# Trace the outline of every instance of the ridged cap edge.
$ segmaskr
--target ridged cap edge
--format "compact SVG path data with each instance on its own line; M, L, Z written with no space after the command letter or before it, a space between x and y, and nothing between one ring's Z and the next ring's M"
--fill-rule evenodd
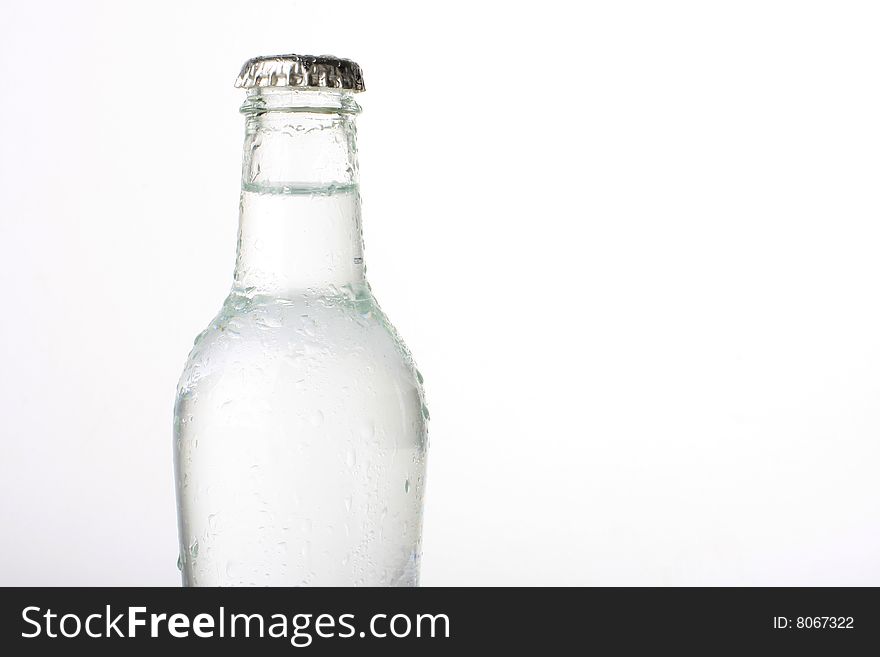
M282 87L342 89L360 92L365 90L362 71L359 65L353 61L329 56L316 56L289 54L287 55L263 56L250 59L244 64L235 84L236 88Z

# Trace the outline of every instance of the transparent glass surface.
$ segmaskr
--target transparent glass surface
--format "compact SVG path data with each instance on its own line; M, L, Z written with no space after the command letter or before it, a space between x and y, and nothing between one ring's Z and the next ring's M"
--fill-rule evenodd
M364 275L354 120L359 109L349 93L284 89L251 90L242 110L246 119L239 239L233 288L217 316L196 340L179 382L174 417L174 443L180 541L179 565L185 585L382 585L415 586L418 580L428 418L420 377L406 348L376 303Z

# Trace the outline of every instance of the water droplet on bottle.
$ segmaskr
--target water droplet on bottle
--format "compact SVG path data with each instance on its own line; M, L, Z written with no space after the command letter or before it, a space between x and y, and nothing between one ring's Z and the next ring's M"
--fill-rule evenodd
M369 441L374 438L375 434L375 425L371 422L367 422L362 424L359 430L361 440L365 441Z
M178 558L176 563L178 571L182 572L183 568L183 556L179 553Z
M353 500L351 494L344 499L344 501L346 512L350 513L352 508Z
M303 533L310 533L312 530L312 521L309 519L305 519L302 521L301 528Z
M324 420L324 415L321 410L317 410L308 418L312 426L317 427L323 424Z
M408 478L406 478L404 486L404 489L405 493L408 493L410 489L410 482Z
M355 466L356 462L356 453L353 448L349 448L346 453L346 465L351 468Z
M228 561L226 567L226 573L228 577L233 578L238 578L238 564L233 561Z

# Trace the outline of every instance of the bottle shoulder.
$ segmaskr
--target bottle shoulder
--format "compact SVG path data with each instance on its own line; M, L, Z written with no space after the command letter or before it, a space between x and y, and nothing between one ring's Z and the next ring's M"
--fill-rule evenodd
M257 371L273 371L280 376L299 376L304 370L316 371L342 368L369 373L378 379L385 377L421 380L409 351L369 290L356 293L310 293L285 297L240 294L234 290L205 330L196 337L178 386L179 392L195 385L203 378L236 368Z

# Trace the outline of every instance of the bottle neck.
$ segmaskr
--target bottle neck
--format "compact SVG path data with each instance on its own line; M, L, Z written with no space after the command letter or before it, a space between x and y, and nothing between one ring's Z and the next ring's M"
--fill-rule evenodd
M355 118L360 109L349 92L306 90L287 88L251 89L242 109L246 119L238 245L233 289L243 293L282 296L335 287L358 289L365 285L358 180Z

